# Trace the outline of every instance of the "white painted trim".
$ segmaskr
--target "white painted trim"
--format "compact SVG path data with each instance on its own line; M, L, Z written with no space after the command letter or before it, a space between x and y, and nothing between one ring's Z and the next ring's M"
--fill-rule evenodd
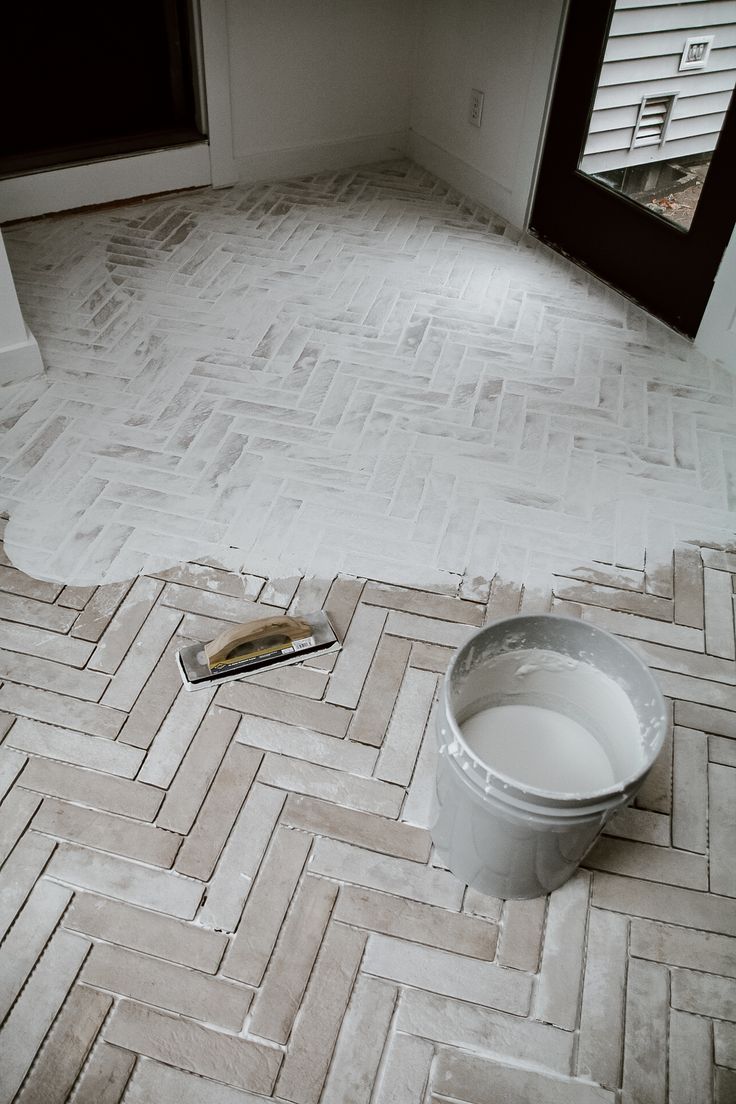
M206 185L210 183L210 160L207 142L195 144L47 171L0 181L0 223L54 212L157 193Z
M731 370L736 371L736 230L735 228L723 256L714 283L712 292L695 338L695 346L705 355L721 363Z
M17 295L13 277L1 232L0 233L0 348L8 346L14 346L26 340L26 328Z
M0 386L10 383L15 383L40 374L45 370L38 344L30 331L25 328L26 337L23 342L13 345L0 348Z
M410 129L408 143L408 155L413 160L464 194L489 208L509 221L518 224L515 214L517 206L512 189L489 176L415 131Z
M570 0L558 0L555 4L548 3L543 5L538 29L534 63L527 98L517 161L525 164L522 181L523 195L517 195L516 206L520 213L520 219L516 224L524 230L528 229L548 124L555 81L560 59ZM548 44L554 37L555 43L554 51L550 60L548 53Z
M407 151L407 134L405 130L391 132L332 142L259 152L235 160L240 181L247 182L285 178L317 172L347 168L357 165L403 157Z
M20 381L43 371L43 364L37 344L24 322L3 240L0 232L0 385Z
M223 187L231 185L238 180L238 169L234 158L233 147L227 0L200 0L199 9L201 36L201 51L204 74L207 126L208 130L211 173L211 183L213 187Z

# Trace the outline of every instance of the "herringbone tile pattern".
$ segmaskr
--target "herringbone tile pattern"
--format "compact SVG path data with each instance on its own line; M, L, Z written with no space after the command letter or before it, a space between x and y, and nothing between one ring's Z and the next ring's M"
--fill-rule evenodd
M83 585L116 581L201 557L274 577L305 573L330 578L340 570L451 593L464 575L467 596L483 597L496 570L520 580L597 559L635 569L667 562L677 540L722 539L731 531L736 492L735 379L595 279L407 162L281 183L199 191L109 210L75 213L8 228L5 235L24 312L42 348L49 376L6 392L0 448L0 498L13 517L6 540L14 562L34 576Z
M494 578L487 602L394 587L349 576L290 585L195 564L94 590L36 581L8 565L0 566L0 734L0 1101L4 1104L242 1104L269 1099L300 1104L531 1104L731 1104L736 1098L736 674L733 615L736 550L682 545L652 594L645 573L597 565L530 590ZM546 609L584 618L624 636L654 668L673 709L673 735L635 804L617 817L574 879L547 899L504 903L469 890L433 860L426 822L433 781L433 703L448 656L469 630L498 615ZM178 640L212 637L220 625L275 609L309 609L326 606L345 645L340 654L193 695L181 690L171 657Z

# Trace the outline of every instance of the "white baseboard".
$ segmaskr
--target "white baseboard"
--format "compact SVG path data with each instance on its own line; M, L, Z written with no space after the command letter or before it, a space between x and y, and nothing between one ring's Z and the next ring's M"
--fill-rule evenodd
M26 340L18 344L0 348L0 386L10 383L15 383L39 374L43 372L44 367L37 341L26 327Z
M66 210L163 192L207 185L212 181L208 142L195 144L30 174L0 181L0 223Z
M406 156L407 144L407 132L402 130L327 143L262 152L236 157L235 161L240 181L247 183L293 177L318 172L348 168L356 165L398 158Z
M465 195L486 206L515 226L521 226L524 214L518 210L510 189L415 131L411 130L408 137L408 157L437 176Z

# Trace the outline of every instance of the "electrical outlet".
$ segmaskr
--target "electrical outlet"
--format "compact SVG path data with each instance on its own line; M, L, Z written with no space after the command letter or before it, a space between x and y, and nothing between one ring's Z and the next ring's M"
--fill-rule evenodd
M480 127L481 125L484 97L484 93L474 88L471 93L469 116L469 122L476 127Z

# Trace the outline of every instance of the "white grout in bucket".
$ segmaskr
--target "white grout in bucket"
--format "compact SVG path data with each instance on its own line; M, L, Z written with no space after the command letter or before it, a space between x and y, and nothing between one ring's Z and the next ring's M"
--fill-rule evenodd
M523 784L546 790L592 792L613 786L616 781L612 765L601 745L583 725L556 710L533 705L513 704L484 709L467 719L461 726L463 735L469 747L485 764Z
M587 794L614 787L637 771L643 762L643 733L629 697L616 681L590 663L543 649L521 649L494 658L484 665L482 681L476 681L476 699L468 701L459 719L461 733L469 751L489 770L523 786L563 794Z

